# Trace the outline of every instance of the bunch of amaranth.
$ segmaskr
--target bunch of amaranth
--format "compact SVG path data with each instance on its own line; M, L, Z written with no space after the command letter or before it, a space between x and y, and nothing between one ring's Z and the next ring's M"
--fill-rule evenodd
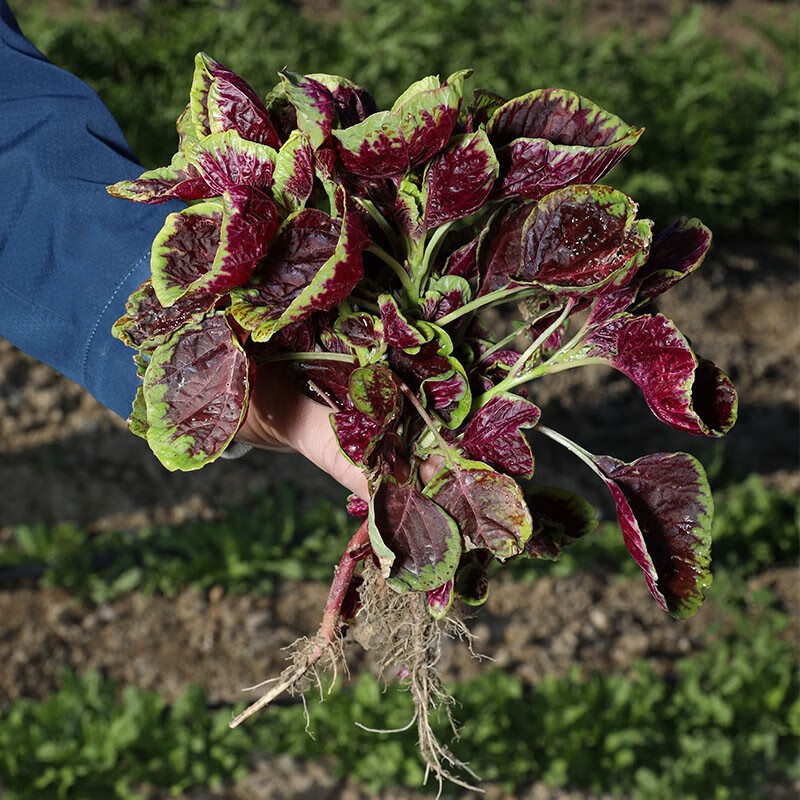
M334 666L343 633L359 612L369 618L367 642L380 649L383 666L398 665L414 697L422 754L440 778L461 764L431 735L430 707L449 703L436 671L441 636L455 598L474 606L486 601L489 566L518 558L552 558L596 527L593 507L566 489L537 485L527 428L556 440L594 471L613 496L625 542L658 605L678 618L695 613L708 583L712 501L702 465L686 453L655 453L630 463L591 453L541 422L542 410L527 397L527 384L548 374L589 364L607 364L634 380L655 417L690 434L719 437L735 423L737 400L731 381L714 365L698 357L673 322L655 311L651 301L701 264L711 233L696 219L681 219L656 235L628 195L596 182L623 158L643 132L569 90L543 89L509 100L483 89L461 102L468 71L420 79L381 112L368 92L339 75L283 73L263 102L244 80L204 54L198 54L188 106L178 119L179 147L170 165L109 187L113 195L138 202L188 201L186 207L168 215L152 246L152 275L130 298L113 334L138 351L134 359L142 381L128 423L168 469L194 470L220 457L245 419L256 372L272 361L286 361L302 390L331 409L330 421L344 455L365 473L370 501L351 497L347 507L364 520L338 563L319 633L297 646L291 665L272 688L233 724L286 690L301 689L320 666ZM482 324L481 313L502 303L516 311L510 330L499 333ZM420 464L434 456L442 468L426 485L420 479Z

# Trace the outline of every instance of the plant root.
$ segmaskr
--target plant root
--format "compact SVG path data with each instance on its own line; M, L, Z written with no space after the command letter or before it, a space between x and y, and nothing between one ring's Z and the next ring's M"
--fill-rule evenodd
M438 740L431 725L431 714L444 711L454 739L458 739L458 727L452 712L455 701L443 684L438 667L441 656L443 637L465 639L471 644L472 637L462 621L449 616L439 622L428 613L424 593L415 592L397 593L388 587L375 566L369 560L364 566L360 590L361 610L353 635L361 646L378 654L378 667L383 674L399 674L411 694L415 710L410 725L416 722L419 748L426 765L426 776L431 771L441 786L444 779L471 791L483 791L478 787L462 779L456 773L464 773L477 782L480 777Z
M348 622L342 618L343 609L358 564L370 553L368 528L365 521L351 539L335 572L319 631L314 638L297 640L290 648L293 652L291 665L284 670L278 678L260 683L255 688L274 682L273 686L260 698L250 705L229 723L229 727L234 728L285 692L294 694L306 691L310 685L309 676L313 674L317 684L321 686L318 671L320 667L333 673L335 679L339 663L343 661L341 638L342 629Z

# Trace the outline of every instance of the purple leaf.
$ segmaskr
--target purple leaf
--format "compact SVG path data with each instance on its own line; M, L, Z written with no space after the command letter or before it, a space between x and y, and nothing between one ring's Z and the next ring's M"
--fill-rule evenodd
M270 241L278 226L278 214L273 202L257 190L243 186L225 191L221 204L212 201L199 204L170 215L153 243L151 262L154 289L162 305L169 306L188 293L224 293L247 282L259 259L265 255Z
M640 262L629 251L632 230L639 231L635 218L636 206L626 195L609 187L595 186L571 186L551 193L537 204L525 222L522 233L522 264L518 279L525 283L534 283L554 292L585 294L595 293L606 284L621 273L629 277L629 271Z
M154 239L151 252L151 267L153 288L162 306L169 307L190 291L192 285L200 283L209 272L214 262L220 242L221 229L224 212L221 202L207 201L168 215L164 225Z
M372 468L373 458L384 437L385 427L362 411L352 410L337 411L332 414L332 423L341 451L355 466Z
M511 478L497 472L482 462L463 460L457 466L444 468L425 488L424 493L449 513L458 523L467 548L487 548L498 558L503 559L519 554L532 531L530 514L518 484Z
M531 477L534 470L534 459L527 439L520 429L536 426L541 415L540 408L519 396L506 393L494 398L473 415L464 432L462 444L471 458L483 461L495 468L515 477Z
M171 165L144 172L138 179L122 181L108 187L107 191L113 196L137 202L149 204L160 204L169 199L198 200L213 197L220 193L209 186L194 166L190 165L184 153L178 153L173 157Z
M453 579L451 578L445 582L442 586L427 592L428 612L436 619L441 619L445 617L453 602L455 596Z
M526 221L536 207L530 204L512 205L505 209L489 223L481 238L478 255L478 262L481 279L480 296L503 288L516 281L522 269L523 251L522 236Z
M591 332L585 340L584 357L601 360L628 376L641 390L648 405L657 418L669 425L693 434L717 437L727 432L736 421L738 401L735 389L728 378L710 362L698 360L687 341L674 324L662 315L636 316L626 314L608 322Z
M294 370L302 378L305 392L314 399L326 405L332 403L342 410L353 410L353 404L349 397L350 377L355 368L353 364L323 360L318 361L301 361L294 364Z
M126 304L126 314L116 321L112 329L112 334L129 346L138 349L143 348L150 349L162 343L176 331L188 324L195 324L213 308L217 298L209 294L195 294L180 299L168 308L164 308L157 298L149 278L129 298Z
M447 147L430 161L426 169L425 178L426 186L425 227L429 229L469 216L482 208L488 197L498 173L498 163L487 136L483 131L452 137Z
M245 416L249 391L249 370L247 358L223 315L216 315L184 328L154 351L144 378L144 395L147 407L147 440L152 450L168 470L195 470L217 458L234 436Z
M596 529L597 521L594 507L579 495L565 489L550 487L532 487L525 491L533 522L533 534L525 544L524 554L529 557L555 560L560 557L563 548Z
M412 487L400 485L391 477L383 476L370 500L369 527L370 542L381 566L381 571L389 586L397 591L413 590L418 591L435 590L452 578L458 565L462 547L458 527L452 518L438 505Z
M637 276L636 281L639 286L636 302L647 301L661 294L700 266L711 244L711 232L698 219L688 219L684 217L679 219L663 231L654 239L647 262Z
M493 92L483 89L476 89L473 94L473 98L468 105L466 111L466 130L469 132L477 131L480 127L485 125L497 109L506 103L505 99Z
M626 546L643 571L651 594L661 607L675 617L693 616L703 599L703 592L711 583L710 564L711 521L713 513L713 503L706 476L697 460L685 453L656 453L627 464L607 456L594 457L616 504L618 517Z
M492 143L498 151L501 167L501 178L498 189L498 197L522 197L537 200L552 191L572 184L593 183L612 169L636 143L643 129L636 129L582 97L566 90L542 89L512 100L496 109L487 126L487 132Z
M391 346L398 348L410 348L417 347L431 340L431 335L423 332L409 323L401 313L396 301L391 295L384 294L379 296L378 302L382 324L384 341Z
M423 315L425 319L434 321L462 307L471 299L471 287L466 279L453 275L444 275L444 276L430 280L422 304Z
M206 182L216 194L221 195L226 189L243 185L265 190L270 187L275 166L276 152L270 147L242 139L235 130L229 130L223 133L213 134L204 138L197 143L187 144L187 156L191 164L195 166Z
M388 368L376 365L368 365L356 369L351 373L350 380L349 394L351 401L357 410L373 419L380 425L384 427L396 417L400 410L399 389L394 375Z
M407 144L411 166L424 162L445 147L453 131L459 113L463 91L464 80L472 73L468 70L463 70L452 74L441 86L435 87L431 84L426 84L426 78L416 84L422 90L417 92L411 87L395 101L391 111L399 117L399 125Z
M202 53L196 57L196 67L205 74L199 78L204 88L198 90L198 100L205 96L206 114L200 113L200 117L208 126L207 130L197 131L200 135L236 130L242 138L276 148L280 146L279 136L263 104L250 86L238 75Z
M476 277L478 270L477 256L478 248L481 240L479 236L451 253L446 262L443 272L446 275L450 275L463 278L469 281Z
M370 115L363 122L345 129L332 131L340 159L347 170L357 175L373 179L388 178L400 178L414 166L427 160L446 145L457 120L466 72L454 73L441 87L435 79L429 78L416 82L397 100L391 110Z
M309 76L305 76L283 70L280 74L287 97L296 110L296 123L299 130L306 135L313 149L318 149L330 136L336 117L336 112L334 98L328 88L319 81Z
M358 312L337 317L334 325L337 335L353 348L367 348L376 346L381 337L379 331L380 321L372 315L365 312Z
M305 209L295 216L281 234L272 241L269 253L259 269L260 280L256 286L234 290L232 294L232 308L235 319L246 329L252 331L252 339L257 342L268 341L277 330L306 318L316 312L331 309L347 298L364 273L361 254L368 242L361 216L347 212L342 221L315 209Z
M314 177L313 152L306 138L297 131L293 131L276 156L272 191L276 201L286 208L293 211L302 209L312 192Z

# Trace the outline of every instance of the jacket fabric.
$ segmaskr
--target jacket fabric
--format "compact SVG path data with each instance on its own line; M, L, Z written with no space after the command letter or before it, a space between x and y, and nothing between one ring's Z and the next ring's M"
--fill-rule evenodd
M176 202L153 206L136 204L107 195L106 185L138 176L142 171L117 124L97 95L82 81L52 64L23 37L5 0L0 0L0 285L0 336L85 387L103 404L124 418L129 414L138 383L131 350L110 335L111 324L124 313L127 296L148 277L150 246L167 213L183 206Z

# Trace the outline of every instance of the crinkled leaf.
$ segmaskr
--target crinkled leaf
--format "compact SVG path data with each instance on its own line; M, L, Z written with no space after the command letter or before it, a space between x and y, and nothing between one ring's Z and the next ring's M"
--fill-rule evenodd
M293 211L302 209L310 196L313 188L314 175L313 152L307 139L298 131L293 131L276 155L272 190L274 198L286 209Z
M205 202L170 215L154 241L151 257L153 285L161 303L168 307L188 293L224 293L247 282L258 261L267 251L270 240L278 226L278 214L274 202L257 190L246 186L239 186L226 191L221 203Z
M229 130L222 133L212 134L195 143L187 145L186 155L191 164L195 166L206 182L219 196L227 189L237 186L250 186L263 190L270 188L275 165L276 153L273 148L244 139L234 130Z
M536 405L516 395L505 393L494 398L473 415L464 432L462 444L469 455L474 459L483 461L499 470L516 477L531 477L534 470L534 459L528 440L520 429L534 427L540 419L541 411Z
M351 409L332 413L332 423L342 453L355 465L361 467L371 467L374 454L381 443L385 432L385 426L361 411Z
M554 560L559 558L563 549L594 530L598 524L594 507L581 496L565 489L552 487L531 487L525 491L533 521L533 534L525 544L524 554L530 557Z
M196 68L202 73L198 78L197 100L198 104L196 115L203 129L197 132L201 135L235 130L245 139L274 147L280 147L280 140L264 105L250 86L234 72L200 52L195 60ZM205 98L205 109L201 110L199 105Z
M425 175L425 227L429 229L469 216L483 207L490 193L498 172L498 162L485 131L478 132L452 137L446 148L429 162Z
M362 121L377 110L374 99L370 93L353 82L341 76L322 73L313 73L305 77L312 79L323 86L330 92L333 99L336 115L342 128L349 127Z
M134 399L131 413L127 420L128 429L135 435L143 439L147 439L147 432L149 428L149 424L147 420L147 409L143 387L139 385Z
M359 124L346 129L333 131L339 157L347 170L360 176L373 179L398 178L408 172L410 165L408 146L399 125L397 115L390 111L376 112Z
M462 425L470 411L472 402L471 388L465 370L459 361L451 356L446 356L448 368L445 372L435 375L424 380L421 385L421 392L424 405L429 408L434 410L436 415L447 429L454 430Z
M431 498L457 520L467 548L487 548L498 558L503 559L519 554L532 532L532 523L529 511L519 486L512 478L497 472L482 462L462 460L456 466L444 468L425 488L424 493Z
M501 177L497 191L498 197L522 197L537 200L552 191L572 184L593 183L612 169L634 145L643 131L630 126L585 98L566 90L542 89L512 100L497 108L487 126L487 134L498 151L501 167Z
M212 268L219 247L222 222L224 213L222 203L217 201L207 201L168 215L163 226L154 239L151 251L151 269L153 289L162 305L168 307L190 291L193 285L199 285Z
M461 541L457 524L441 507L412 487L398 484L393 478L384 475L370 499L369 518L370 542L381 566L381 571L389 586L397 591L413 590L418 591L435 590L453 577L461 554Z
M353 494L350 494L347 499L346 509L349 514L358 518L364 519L368 516L369 507L368 503L357 495Z
M431 340L431 335L420 330L408 322L400 310L396 301L391 295L385 294L379 297L378 301L383 329L384 340L392 347L403 348L415 348Z
M490 221L479 238L479 244L477 258L480 277L480 296L506 287L513 283L517 282L522 271L523 255L523 243L522 236L526 221L534 212L534 206L528 203L520 205L510 205Z
M461 70L449 76L441 86L423 85L426 79L416 84L421 90L413 92L411 87L396 101L392 109L399 121L399 128L407 146L410 165L414 166L429 159L446 145L453 131L459 113L463 91L464 80L471 74L471 70Z
M477 131L481 126L485 126L496 110L507 102L503 97L491 91L483 89L476 89L473 94L473 97L466 109L466 130L469 132Z
M353 348L363 348L374 347L381 337L380 328L382 323L375 317L365 311L340 316L336 319L334 327L337 334Z
M698 360L687 341L671 320L661 315L639 316L624 314L609 321L589 334L582 355L594 359L601 359L633 380L641 390L648 405L657 418L671 426L694 434L718 437L727 432L736 420L738 403L736 391L728 378L709 361Z
M449 274L430 280L422 302L423 314L426 320L436 320L460 308L470 301L472 293L469 282L461 277Z
M277 330L308 317L315 312L331 309L347 298L364 273L361 254L368 242L361 217L353 213L346 213L342 222L316 209L305 209L297 214L282 233L273 240L270 250L260 269L259 285L235 290L232 294L232 308L235 319L252 333L253 341L268 341Z
M697 460L686 453L658 453L646 456L628 464L606 456L600 456L593 459L603 474L615 503L626 546L643 571L651 594L663 609L678 618L693 616L702 601L704 590L711 584L710 561L711 525L713 513L713 501L705 473Z
M441 87L430 78L419 81L402 94L391 110L372 114L362 122L345 129L331 131L337 143L337 151L346 169L360 176L373 179L398 178L404 175L414 166L427 160L446 145L457 119L466 71L454 73Z
M149 349L161 344L177 330L190 323L195 323L213 308L216 298L210 294L196 294L181 298L168 308L162 306L155 293L150 278L131 294L126 303L126 313L114 323L111 334L131 347Z
M638 290L637 303L649 300L661 294L700 266L711 244L711 232L697 219L688 219L684 217L677 220L654 239L647 262L643 268L637 275Z
M192 200L205 199L216 196L219 192L209 186L194 166L190 165L185 155L179 152L174 156L170 165L145 172L137 179L118 182L108 187L107 191L113 196L137 202L149 204L158 204L170 199Z
M353 406L349 397L350 377L355 368L353 364L342 362L324 360L316 361L304 360L294 364L293 369L302 379L305 391L314 399L326 405L332 403L342 410L352 410Z
M450 275L463 278L468 281L474 279L478 273L478 266L477 257L478 249L481 239L477 236L466 244L453 251L448 258L443 269L443 274Z
M195 470L217 458L232 439L244 418L249 392L248 359L232 332L224 316L216 315L183 329L154 351L143 384L147 408L147 440L152 450L168 470Z
M401 233L418 242L423 233L423 222L425 210L425 201L416 176L405 176L399 185L392 209L392 217Z
M628 273L632 257L628 251L629 233L636 225L636 204L623 193L610 187L595 186L571 186L551 193L538 203L525 221L522 232L522 259L518 279L525 283L531 282L555 292L594 293L620 272Z

